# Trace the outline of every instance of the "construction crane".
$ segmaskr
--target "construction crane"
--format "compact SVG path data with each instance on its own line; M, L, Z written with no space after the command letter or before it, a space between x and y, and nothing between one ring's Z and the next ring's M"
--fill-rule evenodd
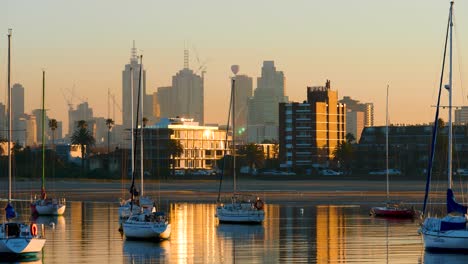
M192 48L195 54L196 59L198 66L197 70L195 70L194 74L196 74L201 73L202 81L204 81L204 75L207 71L206 72L207 68L206 64L208 63L209 59L207 59L202 62L200 61L198 52L195 46L192 47Z
M117 107L120 113L122 113L123 112L121 107L120 106L117 102L115 98L115 94L109 92L109 98L112 100L113 104L113 118L111 118L115 121L116 120L115 117L115 108Z

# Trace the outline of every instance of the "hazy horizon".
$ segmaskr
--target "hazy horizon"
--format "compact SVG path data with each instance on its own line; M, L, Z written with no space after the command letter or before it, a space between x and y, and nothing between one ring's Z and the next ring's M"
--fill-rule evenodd
M171 85L172 76L183 68L183 50L186 45L190 51L190 68L196 70L206 61L205 88L205 123L226 123L229 89L230 65L240 64L240 73L254 78L254 90L264 60L274 60L277 70L283 71L286 78L284 91L291 101L301 102L306 99L306 86L324 85L326 79L330 79L332 89L337 90L340 100L344 95L363 102L375 103L375 125L383 125L385 120L385 96L387 84L390 85L390 122L396 124L411 124L432 122L438 86L449 6L449 1L395 1L383 2L367 0L326 2L320 1L242 1L230 2L207 0L185 2L177 1L94 1L64 2L56 0L36 1L7 1L0 4L0 102L5 102L7 78L7 28L13 28L11 84L20 83L25 87L25 113L40 108L42 68L46 70L46 108L50 109L48 116L63 122L65 135L68 122L68 107L61 90L73 89L77 97L87 98L95 116L107 117L107 89L115 94L117 102L121 107L122 71L129 60L133 39L143 56L143 63L147 73L147 93L154 93L158 87ZM454 106L466 105L466 89L462 80L467 73L462 63L468 52L462 48L467 41L468 31L456 27L468 23L463 11L468 9L468 3L455 2L454 67ZM121 114L116 112L116 122L121 124ZM81 101L74 99L75 106ZM444 93L443 105L447 101Z

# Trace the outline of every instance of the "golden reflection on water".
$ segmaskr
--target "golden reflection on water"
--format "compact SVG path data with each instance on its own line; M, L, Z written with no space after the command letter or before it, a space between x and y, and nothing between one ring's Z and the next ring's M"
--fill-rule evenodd
M269 204L265 207L265 222L261 225L244 225L220 224L215 216L216 204L175 203L166 205L172 227L171 239L160 243L128 241L118 232L118 205L114 203L94 203L68 202L65 217L40 217L35 220L38 224L45 225L47 242L36 263L109 263L113 264L126 263L286 263L410 263L438 261L445 258L459 260L464 258L458 255L428 255L422 249L422 244L417 232L417 221L405 220L387 220L368 216L368 206L355 207L324 205L307 205L289 204L285 205ZM28 209L25 205L20 217L25 221L29 221ZM0 215L4 217L3 209Z

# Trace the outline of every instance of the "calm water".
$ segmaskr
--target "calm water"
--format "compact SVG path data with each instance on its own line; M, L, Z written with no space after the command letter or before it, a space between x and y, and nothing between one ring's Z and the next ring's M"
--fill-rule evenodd
M215 204L203 204L181 203L162 205L168 208L172 226L172 234L170 240L157 243L126 241L118 231L117 203L101 203L69 202L66 214L62 217L39 217L36 222L45 224L46 230L47 242L43 251L33 263L227 263L395 263L468 263L468 256L456 254L432 254L424 252L421 239L417 233L418 222L410 220L387 220L368 216L369 206L347 206L309 205L296 203L279 205L269 204L266 208L266 220L263 225L250 226L219 224L214 216L215 212ZM28 211L27 204L17 207L23 219L28 220Z

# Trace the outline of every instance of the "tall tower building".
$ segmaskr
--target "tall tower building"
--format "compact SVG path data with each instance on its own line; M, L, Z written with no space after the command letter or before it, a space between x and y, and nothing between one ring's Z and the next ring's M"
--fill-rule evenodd
M204 123L204 93L203 80L200 76L196 74L190 69L184 68L175 75L172 79L171 100L172 98L172 117L179 116L185 118L192 118L202 126Z
M236 140L243 141L247 144L247 132L248 108L248 104L249 100L252 96L253 89L253 85L252 78L246 75L237 75L235 82L235 112L236 110L235 118L237 134Z
M278 127L279 123L278 118L278 111L279 103L286 102L289 100L285 94L285 78L282 71L277 71L273 61L263 61L262 74L257 80L257 88L254 93L254 97L249 100L248 107L248 127L247 129L249 142L261 143L265 140L278 140Z
M373 103L361 103L357 100L355 100L348 96L344 96L343 99L339 100L340 103L345 104L348 110L354 112L363 112L364 114L364 125L365 127L374 126L374 107Z
M133 115L133 119L136 118L137 103L138 97L138 93L140 78L140 73L141 63L138 61L137 50L135 46L135 42L133 42L133 46L131 53L130 63L125 65L125 69L122 73L122 115L123 125L124 129L128 129L135 126L135 120L132 121L132 113ZM143 68L140 97L143 98L143 113L140 112L139 118L145 117L149 119L153 119L151 97L146 94L146 72ZM132 97L133 99L133 112L132 109Z
M68 135L70 136L73 134L77 127L78 121L83 120L87 122L90 122L93 118L93 112L92 108L89 108L89 106L87 102L83 102L77 106L76 110L70 109L69 110L69 126ZM46 119L46 122L48 122L48 119Z
M466 106L464 106L458 109L455 109L455 124L460 125L467 125L468 123L468 107Z
M307 102L301 103L280 103L279 110L279 117L280 121L279 130L280 161L283 167L308 169L314 164L327 164L333 157L333 152L339 143L345 140L346 122L346 105L337 102L338 92L331 90L330 82L328 79L325 86L307 87Z
M157 102L159 109L159 118L166 118L175 117L175 115L173 115L174 109L173 111L174 106L172 103L172 88L173 87L170 86L166 87L160 87L157 89L157 93L156 98L157 96Z
M12 102L12 130L13 128L12 137L13 141L25 142L24 134L26 134L22 131L20 123L20 118L24 117L24 88L21 84L17 83L12 86L11 92Z
M6 108L5 104L1 103L0 104L0 138L5 139L7 138L7 121L6 112Z

